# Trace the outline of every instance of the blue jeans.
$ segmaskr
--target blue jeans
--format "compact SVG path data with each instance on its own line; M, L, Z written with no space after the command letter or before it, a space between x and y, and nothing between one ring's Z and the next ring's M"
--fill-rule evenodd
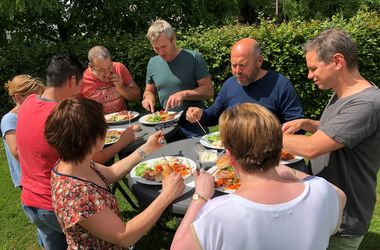
M66 238L63 232L54 212L42 209L31 207L26 206L22 204L22 207L26 215L32 223L36 225L38 233L39 244L47 250L63 249L67 249L67 245Z

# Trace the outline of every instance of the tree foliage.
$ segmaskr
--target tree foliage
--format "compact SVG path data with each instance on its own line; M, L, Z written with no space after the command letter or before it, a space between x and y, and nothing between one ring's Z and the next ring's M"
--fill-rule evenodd
M86 1L80 0L0 0L0 44L4 44L6 40L6 32L11 32L13 36L17 36L27 40L41 38L47 41L58 42L66 42L73 38L84 38L96 36L116 38L126 33L137 34L145 32L150 21L160 18L166 19L175 27L187 28L200 25L211 26L217 26L239 22L251 24L258 24L261 17L271 18L275 16L276 2L279 3L279 15L275 18L279 21L285 19L290 20L294 18L303 19L323 18L330 17L337 12L341 13L343 17L348 18L354 15L361 6L367 6L370 10L380 11L380 0L343 0L321 1L317 4L311 0L192 0L188 1L178 0L90 0Z
M262 19L259 26L249 25L228 25L220 27L204 26L189 28L177 29L177 42L180 47L197 50L204 54L205 59L209 66L216 93L218 93L223 82L231 75L230 68L230 47L239 39L245 37L254 37L261 43L265 60L263 68L275 70L282 73L290 79L300 97L305 110L308 117L318 118L329 97L329 93L325 91L319 91L311 81L307 79L307 70L303 53L300 45L324 29L334 27L341 27L348 31L357 42L359 55L359 67L362 74L369 80L380 85L380 65L377 58L380 53L380 20L379 15L373 12L365 12L361 11L350 19L345 19L341 15L337 15L330 19L306 21L302 20L295 20L278 24L272 20ZM110 36L95 36L86 38L75 37L64 43L47 42L42 39L37 39L26 42L22 39L16 40L2 47L2 52L0 56L0 82L3 83L15 75L20 74L28 74L44 79L45 70L53 55L61 53L68 53L73 54L80 58L82 62L86 62L88 49L97 44L101 44L109 48L113 56L113 60L122 62L128 67L135 81L143 88L145 80L146 67L149 59L154 53L144 33L138 34L127 34L121 35L116 39ZM0 114L10 109L8 97L1 88L0 93Z
M24 36L25 38L32 39L37 35L49 41L58 42L65 42L72 38L79 37L106 36L117 37L126 33L134 34L146 31L150 21L157 19L158 17L166 19L175 25L183 27L194 26L201 24L214 25L219 25L231 19L238 11L237 0L215 0L211 1L203 0L184 1L174 0L157 0L153 1L147 0L92 0L88 1L76 0L41 0L37 1L19 0L0 0L0 19L5 21L3 27L0 27L3 32L2 38L6 30L14 32L19 36Z
M276 18L279 23L284 20L301 19L307 20L329 18L333 16L334 14L339 13L345 18L350 18L361 8L365 8L379 12L380 10L380 0L332 0L326 1L304 0L247 0L240 0L239 4L240 8L239 22L251 24L258 23L261 16L268 18ZM278 16L276 16L276 2L278 2L279 11Z

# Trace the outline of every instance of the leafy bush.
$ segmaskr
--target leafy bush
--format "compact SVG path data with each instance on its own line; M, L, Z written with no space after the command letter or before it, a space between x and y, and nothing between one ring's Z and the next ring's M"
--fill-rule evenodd
M314 20L309 22L297 20L283 23L278 25L274 22L264 19L258 27L238 25L230 26L225 26L221 28L206 28L200 27L187 34L182 36L180 40L182 46L196 49L203 53L209 65L216 90L219 90L224 80L231 74L229 66L230 49L234 42L243 37L251 37L257 39L261 44L265 60L263 68L271 69L282 73L291 80L297 92L301 99L307 117L318 119L329 98L331 93L327 91L319 91L313 82L307 79L307 69L303 53L301 46L306 40L314 37L324 29L335 27L341 27L348 31L357 42L359 55L359 65L362 75L372 82L380 85L380 74L378 73L380 68L376 55L380 52L379 42L380 20L378 14L367 12L358 12L354 17L348 20L343 19L339 15L323 21Z
M361 11L351 18L347 20L338 15L330 19L320 21L316 20L308 21L296 20L278 24L270 20L261 20L260 26L231 25L220 27L207 27L201 26L184 30L177 30L177 42L180 47L192 49L199 51L204 55L210 69L215 89L217 93L224 81L231 75L230 68L230 48L239 38L250 37L257 39L261 44L265 60L263 68L276 70L288 77L292 82L300 98L306 112L306 116L318 119L330 95L329 91L319 91L311 81L307 79L307 68L301 46L306 40L313 37L326 28L341 27L348 31L357 42L359 55L359 67L362 75L376 84L380 84L380 66L377 58L380 53L380 18L375 12ZM82 62L87 62L87 50L95 45L101 44L109 48L115 61L119 61L126 64L134 78L142 89L145 85L146 66L150 57L155 54L144 34L127 34L114 37L92 37L85 40L74 38L66 43L48 43L40 41L27 42L15 41L3 47L0 57L0 82L3 83L15 75L25 73L44 78L44 72L52 56L59 53L71 53L79 57ZM9 99L2 88L0 93L1 101L0 115L11 109Z

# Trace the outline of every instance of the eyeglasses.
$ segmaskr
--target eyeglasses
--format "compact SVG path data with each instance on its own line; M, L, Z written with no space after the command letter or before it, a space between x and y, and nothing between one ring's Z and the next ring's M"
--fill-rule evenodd
M103 68L97 68L94 64L90 64L91 68L95 71L100 74L111 73L112 75L113 71L113 68L112 63L107 69Z

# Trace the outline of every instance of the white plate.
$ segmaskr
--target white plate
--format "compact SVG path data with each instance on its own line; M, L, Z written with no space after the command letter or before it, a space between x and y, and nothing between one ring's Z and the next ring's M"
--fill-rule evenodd
M217 134L220 134L220 132L214 132L203 136L200 138L200 142L203 146L214 149L222 150L225 148L223 147L219 147L212 144L207 138L209 136Z
M114 139L108 142L104 142L106 143L103 145L108 145L112 144L116 142L120 139L120 135L118 138L114 138ZM107 133L110 131L117 131L122 132L126 129L109 129L108 128Z
M299 156L295 156L295 158L290 160L285 161L281 160L280 163L282 164L286 164L284 165L288 164L291 164L299 161L303 159L303 157Z
M147 163L148 166L152 166L157 162L163 160L163 157L158 157L160 158L156 158L144 161L140 163L133 168L130 173L131 178L137 182L149 185L160 185L163 183L159 181L151 181L144 178L136 175L136 168L142 163ZM169 160L169 159L176 158L181 159L183 164L184 164L191 167L191 171L190 172L187 176L183 177L185 179L191 176L192 172L196 170L197 166L195 162L194 161L190 159L185 157L171 156L165 156L165 158Z
M214 189L224 193L233 193L237 190L231 189L224 189L223 187L219 187ZM214 175L214 174L217 170L217 166L214 166L212 167L208 170L206 171L209 173L213 175Z
M135 111L127 111L131 116L132 114L132 118L118 121L114 122L107 122L107 124L112 125L116 125L128 123L129 121L134 119L139 116L139 113ZM114 113L106 114L105 117L106 121L107 119L107 118L117 114L121 112L116 112Z
M146 125L154 125L161 124L173 121L178 120L182 114L183 111L178 112L170 111L167 113L171 114L175 114L174 118L169 120L156 122L150 122L146 120L148 117L152 115L153 114L149 114L142 116L139 120L139 122Z

